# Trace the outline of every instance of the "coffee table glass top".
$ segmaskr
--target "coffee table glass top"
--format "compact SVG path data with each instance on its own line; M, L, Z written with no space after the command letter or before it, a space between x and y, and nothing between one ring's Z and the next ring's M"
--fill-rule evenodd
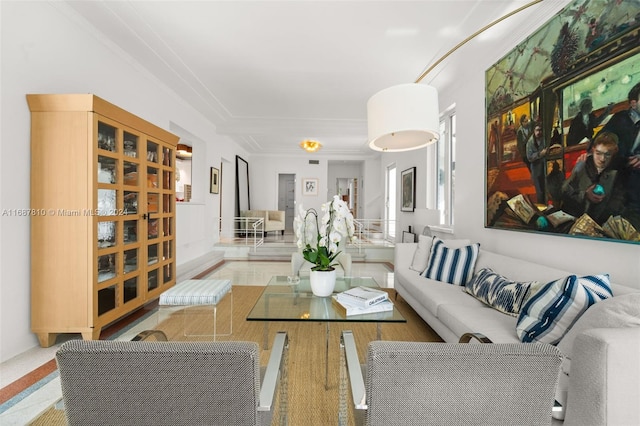
M308 276L302 276L299 283L295 284L290 283L287 276L274 276L269 282L246 319L252 321L313 321L336 322L375 322L379 323L390 322L406 322L395 306L392 311L350 316L345 316L334 308L331 297L316 297L312 293ZM336 279L334 294L356 286L378 287L377 281L370 277L346 277Z

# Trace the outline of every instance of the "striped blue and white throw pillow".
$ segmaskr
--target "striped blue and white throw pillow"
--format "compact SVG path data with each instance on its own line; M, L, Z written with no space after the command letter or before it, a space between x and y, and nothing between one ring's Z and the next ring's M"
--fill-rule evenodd
M477 299L499 311L512 316L518 316L525 299L533 289L537 288L538 282L534 281L526 282L519 282L510 280L496 273L491 268L483 268L476 272L472 279L465 286L465 291Z
M436 237L433 242L430 254L427 268L424 273L424 277L457 285L464 285L470 280L473 275L475 264L478 256L480 244L476 243L459 248L451 248L446 246L443 240Z
M553 281L547 284L528 300L523 307L517 322L516 331L522 342L538 342L556 345L576 321L593 303L612 297L608 274L590 276L578 277L573 275Z

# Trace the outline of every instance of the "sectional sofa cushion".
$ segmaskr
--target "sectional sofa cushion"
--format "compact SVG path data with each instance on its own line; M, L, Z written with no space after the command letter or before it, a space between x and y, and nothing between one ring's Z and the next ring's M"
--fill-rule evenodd
M418 244L414 254L412 264L409 268L422 274L427 267L433 241L435 237L423 235L419 235ZM464 239L454 240L456 239L451 239L447 240L443 240L446 247L455 248L463 247L470 244L470 240Z
M453 248L447 247L444 241L434 236L427 268L424 273L424 277L456 285L465 285L472 277L478 255L480 244L476 243L459 248Z
M464 292L461 292L465 297L478 303L477 305L444 304L439 305L438 310L437 318L445 323L450 330L457 336L461 336L465 333L470 332L478 332L489 338L492 342L499 343L520 343L520 341L514 332L518 318L506 315L479 302ZM449 285L449 287L457 287Z
M482 302L503 313L513 316L517 316L527 295L539 284L535 281L525 282L519 282L510 280L496 273L491 268L483 268L476 272L472 279L465 286L465 291Z
M548 283L535 294L530 297L523 307L517 320L516 333L522 342L538 342L556 345L582 314L592 305L601 300L612 297L608 274L579 277L572 275Z
M558 344L558 347L568 360L572 360L573 346L576 337L584 331L595 328L611 328L640 327L640 293L633 293L616 296L605 300L590 307L575 323Z

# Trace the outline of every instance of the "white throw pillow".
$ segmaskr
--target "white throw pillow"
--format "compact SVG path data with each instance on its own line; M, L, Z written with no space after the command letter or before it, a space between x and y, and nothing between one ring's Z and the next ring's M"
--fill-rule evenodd
M409 268L422 274L427 267L432 244L435 237L423 235L419 235L418 245L413 258L412 264ZM458 248L466 246L470 244L470 240L464 239L451 239L447 240L442 240L447 248Z
M612 296L608 274L578 277L573 275L550 282L528 300L521 310L516 327L516 332L521 341L525 343L535 342L546 343L556 345L584 312L593 304Z

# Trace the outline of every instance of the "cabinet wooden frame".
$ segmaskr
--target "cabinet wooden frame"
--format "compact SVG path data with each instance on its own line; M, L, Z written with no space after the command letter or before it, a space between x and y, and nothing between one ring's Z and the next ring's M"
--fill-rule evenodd
M46 213L31 219L31 327L43 347L51 346L59 333L81 333L84 339L98 339L102 328L156 298L175 283L175 149L178 137L119 108L93 95L27 95L31 116L31 208Z

